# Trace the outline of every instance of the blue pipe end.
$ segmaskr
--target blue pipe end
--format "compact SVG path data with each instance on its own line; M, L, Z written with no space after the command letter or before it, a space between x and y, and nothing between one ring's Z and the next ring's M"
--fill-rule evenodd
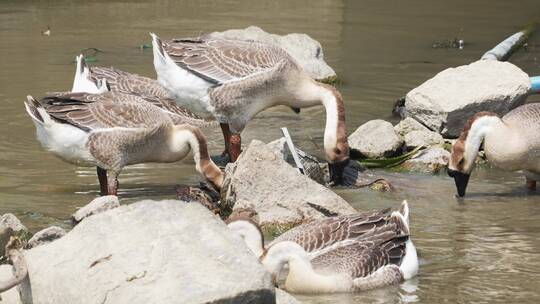
M534 77L530 77L531 85L531 94L540 94L540 76L536 76Z

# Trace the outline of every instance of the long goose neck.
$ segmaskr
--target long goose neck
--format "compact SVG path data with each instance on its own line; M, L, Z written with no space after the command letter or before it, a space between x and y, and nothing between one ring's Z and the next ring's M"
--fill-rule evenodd
M262 233L260 229L254 224L248 221L244 220L238 220L232 222L228 224L229 229L242 238L249 249L259 258L263 254L264 248L264 238Z
M204 176L207 180L213 184L219 189L221 189L223 182L223 174L217 165L210 159L207 146L207 142L205 137L201 130L196 127L185 125L175 126L175 132L176 142L180 144L187 142L192 152L196 166L196 170Z
M472 122L469 129L464 131L458 140L463 142L464 148L463 154L465 162L464 167L465 171L471 171L479 151L481 145L484 141L485 137L499 128L505 128L505 125L499 117L489 114L491 115L480 116L475 119Z
M349 149L345 124L345 110L342 96L338 90L333 86L313 81L308 81L307 85L303 86L302 95L302 99L308 103L312 103L316 101L320 102L325 108L326 114L326 121L324 135L324 146L326 154L326 158L328 162L333 163L348 159L349 153Z
M297 292L319 293L324 292L333 292L341 290L346 290L350 287L351 283L350 279L345 276L337 274L333 275L326 275L317 273L313 268L310 259L304 249L294 242L285 241L276 244L270 247L265 255L262 259L263 264L273 277L277 277L285 264L289 264L289 271L285 283L285 287L288 291Z
M261 261L268 271L274 275L278 275L284 266L284 265L294 260L298 261L302 263L311 267L308 255L302 247L296 243L289 241L283 241L271 246L265 251L261 257Z

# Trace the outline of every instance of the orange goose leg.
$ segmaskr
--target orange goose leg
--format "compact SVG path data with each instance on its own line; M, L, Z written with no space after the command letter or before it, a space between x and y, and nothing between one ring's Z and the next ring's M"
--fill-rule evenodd
M118 174L109 174L107 178L107 194L117 196L117 192L119 184L118 182L117 175Z
M108 191L107 171L106 170L99 167L95 167L97 168L97 173L98 179L100 186L100 195L103 196L107 195Z
M527 179L526 180L526 184L528 189L532 191L536 190L536 182L535 180Z
M229 125L224 123L220 123L220 126L222 130L225 146L225 148L221 155L222 156L226 156L224 155L229 154L230 157L230 147L231 133L229 127Z
M231 162L235 162L238 158L241 152L241 138L240 134L232 134L230 138L230 154Z

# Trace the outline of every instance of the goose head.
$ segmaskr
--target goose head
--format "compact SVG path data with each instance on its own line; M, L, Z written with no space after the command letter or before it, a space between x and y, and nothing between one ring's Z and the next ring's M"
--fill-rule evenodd
M447 171L449 176L454 178L459 198L465 195L470 175L475 165L476 157L486 134L494 124L500 121L496 113L488 112L480 112L476 114L466 122L460 136L453 145Z
M292 271L294 270L291 263L299 264L310 265L309 257L303 248L297 243L290 241L284 241L273 245L263 251L263 253L260 258L261 262L266 269L271 274L274 285L276 285L281 271L285 265L289 265L289 270Z

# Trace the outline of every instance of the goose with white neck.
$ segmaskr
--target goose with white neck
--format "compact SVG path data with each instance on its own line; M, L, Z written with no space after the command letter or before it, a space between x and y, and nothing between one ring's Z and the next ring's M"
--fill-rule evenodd
M508 171L522 170L526 178L527 189L536 190L536 182L540 180L540 103L532 103L518 107L500 118L495 113L487 112L481 112L476 114L466 123L460 136L452 148L452 152L448 167L448 174L455 179L458 196L462 198L465 194L470 175L475 165L475 159L483 142L486 156L489 162L498 168Z
M44 97L39 102L29 95L25 104L26 110L34 123L38 139L45 149L67 162L81 166L96 166L102 195L116 195L118 187L117 178L124 166L148 162L175 162L182 159L192 152L196 164L196 168L207 180L220 189L223 182L223 174L208 156L206 139L198 128L187 124L175 125L170 117L159 108L148 103L136 96L117 92L107 92L101 94L67 93Z
M214 117L220 124L224 135L225 147L232 161L236 161L241 149L241 138L240 134L250 120L258 113L270 107L281 105L297 108L309 107L322 104L326 110L326 123L324 135L324 147L327 160L329 164L332 182L342 184L343 170L349 160L349 148L346 135L344 106L341 94L334 87L314 81L286 52L279 47L252 41L217 39L205 37L178 39L162 42L155 34L151 34L153 39L154 64L160 84L170 91L178 102L194 112Z
M400 212L393 212L389 222L366 233L361 237L336 243L326 248L313 257L308 255L301 246L294 242L288 241L281 242L269 247L263 254L260 260L275 280L280 271L287 265L289 270L285 280L284 287L287 291L298 293L326 293L362 291L393 284L409 279L416 275L418 270L418 261L415 247L410 239L408 223Z
M199 127L204 127L217 125L215 122L202 119L201 117L178 105L171 97L170 93L155 80L142 76L124 71L111 67L92 67L88 66L82 54L76 57L77 66L72 89L72 92L99 93L103 90L99 84L105 84L106 91L112 91L135 95L148 102L158 107L168 115L169 115L175 124L188 124Z

